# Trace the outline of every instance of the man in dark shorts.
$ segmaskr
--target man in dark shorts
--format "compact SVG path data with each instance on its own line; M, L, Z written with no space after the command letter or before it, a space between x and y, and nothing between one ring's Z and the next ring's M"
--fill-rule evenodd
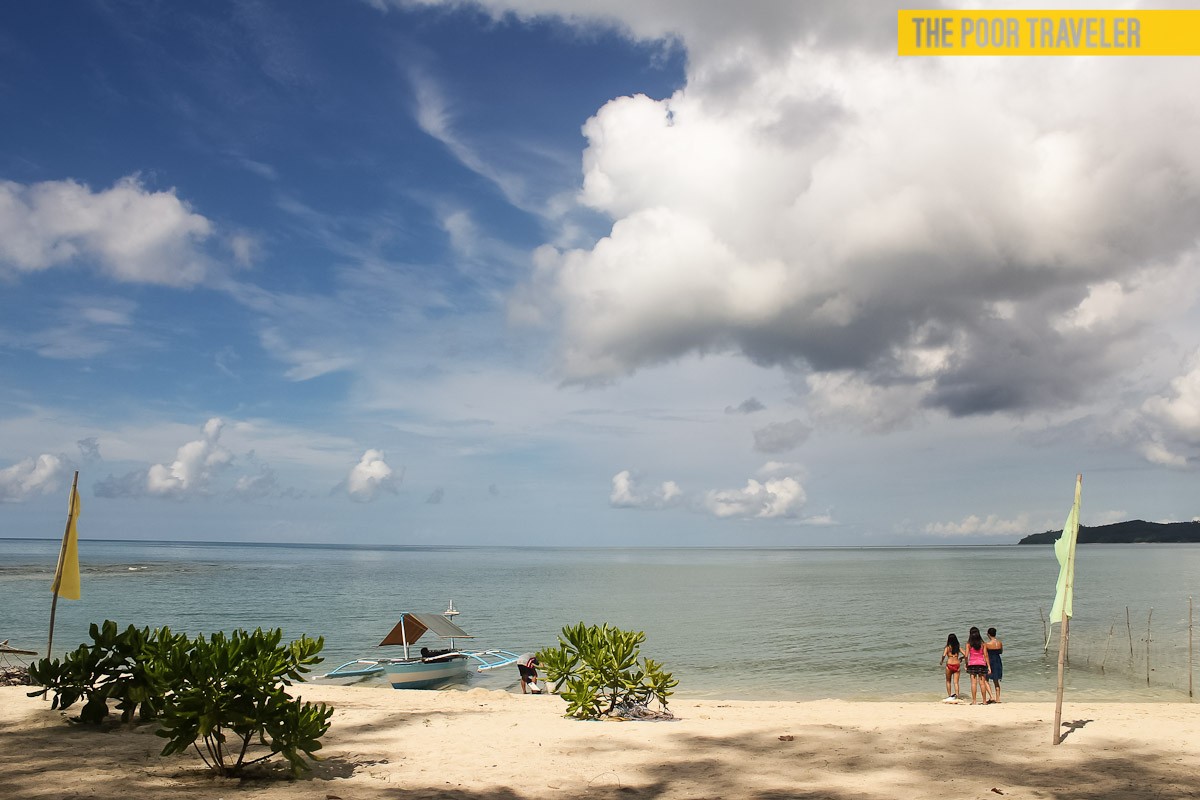
M535 694L541 694L541 689L537 682L538 675L536 669L538 662L535 654L529 653L525 653L520 655L517 661L521 684L522 692L524 694L531 692Z

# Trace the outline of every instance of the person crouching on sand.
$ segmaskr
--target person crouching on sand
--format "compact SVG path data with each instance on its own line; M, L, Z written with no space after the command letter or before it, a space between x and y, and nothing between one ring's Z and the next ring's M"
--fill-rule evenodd
M939 664L945 664L946 698L957 698L959 691L961 651L960 644L955 634L951 632L948 636Z
M540 694L541 690L537 682L537 671L538 661L535 654L529 653L525 653L519 656L517 663L520 678L522 693L525 694L531 691L535 694Z
M971 678L971 689L972 699L971 704L977 704L977 692L981 693L984 703L989 702L989 690L987 680L989 669L989 661L982 637L977 627L971 627L967 645L967 671Z

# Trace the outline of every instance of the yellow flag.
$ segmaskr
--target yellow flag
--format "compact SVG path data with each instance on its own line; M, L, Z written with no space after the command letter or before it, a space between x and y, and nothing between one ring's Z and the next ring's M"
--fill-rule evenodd
M1049 618L1051 624L1073 616L1072 606L1075 551L1078 536L1081 484L1081 475L1077 480L1074 503L1069 514L1062 533L1054 545L1055 555L1061 567L1056 587L1056 594Z
M73 484L69 504L69 515L63 544L51 590L60 597L75 600L80 599L80 577L77 541L77 521L80 510L80 503L77 487Z

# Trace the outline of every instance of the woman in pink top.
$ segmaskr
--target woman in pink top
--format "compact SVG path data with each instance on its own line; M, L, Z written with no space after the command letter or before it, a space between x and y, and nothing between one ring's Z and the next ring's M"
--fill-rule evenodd
M981 692L985 704L990 702L987 677L990 670L987 652L978 627L971 627L969 634L967 648L967 671L971 679L972 704L977 704L977 691Z

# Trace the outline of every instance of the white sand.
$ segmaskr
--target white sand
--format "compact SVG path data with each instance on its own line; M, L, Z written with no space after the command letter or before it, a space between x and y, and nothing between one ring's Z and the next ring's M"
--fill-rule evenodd
M555 696L529 696L479 689L463 692L402 691L316 685L302 687L304 699L329 703L337 708L312 777L295 781L263 777L243 782L212 778L194 753L164 758L153 725L110 726L103 732L71 726L45 702L25 697L26 687L0 687L0 798L32 798L208 798L362 800L435 797L496 800L557 797L638 798L977 798L1184 797L1200 795L1200 709L1187 703L1065 703L1063 720L1073 726L1062 745L1051 746L1052 703L1019 703L979 706L926 703L675 701L675 722L581 722L563 718L564 702Z

